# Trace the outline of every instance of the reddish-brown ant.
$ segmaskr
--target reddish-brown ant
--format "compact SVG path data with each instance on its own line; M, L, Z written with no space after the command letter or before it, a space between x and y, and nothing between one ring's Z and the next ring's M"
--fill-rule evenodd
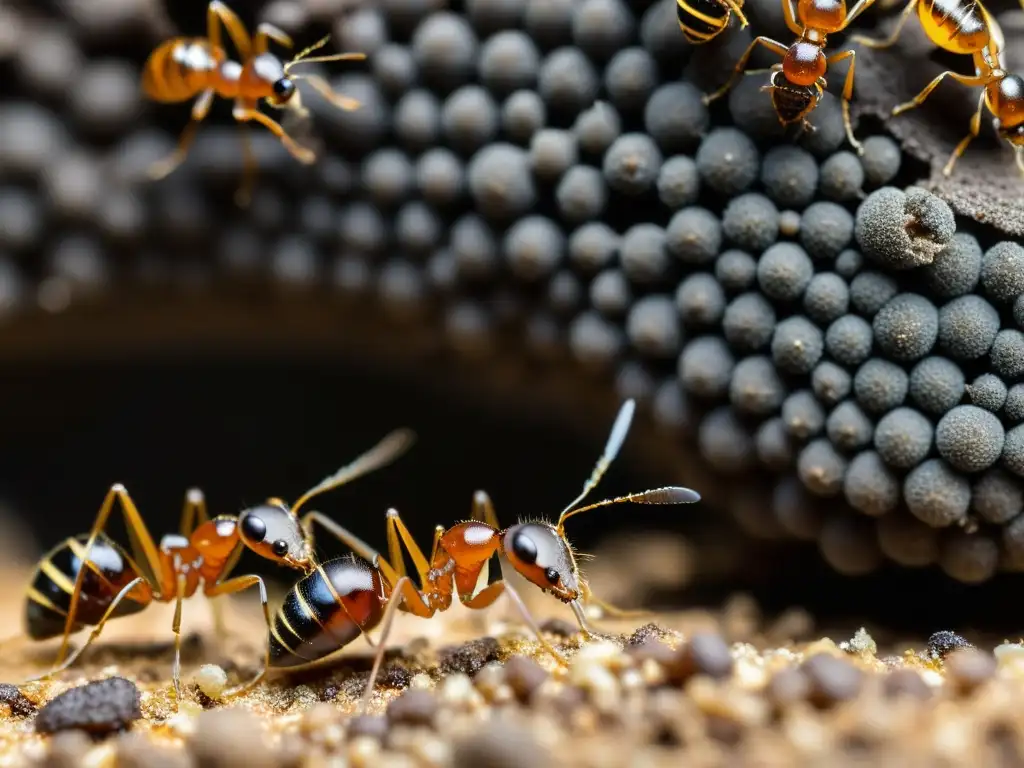
M265 584L257 574L227 578L245 547L274 563L309 572L313 567L312 542L296 513L311 498L391 463L409 448L414 438L410 431L397 429L364 454L312 488L290 507L276 498L234 516L224 515L209 519L202 494L195 489L187 495L179 533L165 535L157 546L126 489L118 483L109 490L88 536L70 537L41 558L27 590L26 616L27 634L35 641L64 636L54 669L34 679L46 679L68 668L98 638L107 620L139 612L153 601L175 603L173 684L180 702L180 626L183 601L199 592L211 598L258 586L267 627L272 627ZM120 502L135 560L103 532L116 502ZM68 656L70 635L86 626L94 627L86 643ZM230 697L249 688L263 677L265 666L256 678L225 693Z
M784 125L799 122L806 125L806 117L816 106L824 92L827 67L846 59L850 60L841 99L844 124L850 144L861 154L864 148L854 136L850 114L850 103L853 93L856 51L847 50L825 57L827 35L842 32L862 13L873 4L874 0L859 0L847 14L845 0L795 0L781 0L787 26L799 38L789 46L764 36L755 38L738 61L730 78L721 88L704 98L709 103L725 94L743 73L749 57L759 44L782 57L782 63L773 65L768 87L776 113ZM753 70L745 74L753 74L763 70Z
M288 48L294 47L291 38L277 27L264 23L259 25L252 40L237 15L219 0L213 0L207 8L207 38L176 37L164 42L151 53L143 68L142 89L149 98L161 103L176 103L197 97L193 105L191 118L173 155L153 166L149 174L155 179L163 178L184 161L199 124L207 115L215 96L234 100L233 117L241 124L256 121L268 128L298 161L309 164L315 160L315 153L294 141L277 122L258 110L261 99L276 108L288 107L305 115L295 81L304 80L336 107L347 110L358 109L359 101L335 93L324 79L312 74L296 75L290 71L295 64L366 59L363 53L346 53L315 57L307 55L325 44L327 37L304 50L290 62L284 63L268 50L271 39ZM256 164L247 140L243 133L245 172L237 198L242 205L249 200ZM229 59L221 39L221 23L225 27L240 57L240 62Z
M684 487L667 487L600 501L583 507L576 506L594 489L619 451L629 429L636 403L629 399L620 410L603 453L579 495L562 512L556 525L545 522L525 522L501 529L487 493L475 493L472 518L448 529L436 528L430 558L425 557L395 510L388 511L388 560L334 521L310 512L303 525L319 522L357 555L331 560L319 565L293 587L273 619L269 641L271 668L303 667L328 656L381 625L382 630L363 700L364 706L372 692L396 608L427 619L451 606L454 593L468 608L481 609L493 604L503 594L508 594L543 647L563 664L566 659L545 640L515 589L506 581L487 582L489 562L495 556L504 557L521 576L571 607L585 635L594 635L584 612L585 603L610 607L595 598L579 571L573 549L565 535L564 524L569 517L599 507L626 502L649 504L679 504L700 501L699 493ZM420 581L418 589L406 573L402 545L410 556Z
M968 135L957 145L943 169L943 174L949 177L957 161L980 131L981 116L986 107L994 117L998 135L1014 147L1018 167L1024 172L1024 77L1006 72L1002 64L1003 33L995 20L979 0L909 0L890 37L880 40L857 35L852 41L874 48L886 48L894 45L915 7L924 32L933 43L951 53L972 56L976 73L972 76L946 71L938 75L913 99L894 108L892 115L896 116L921 105L946 76L970 87L982 86L976 111L972 117Z

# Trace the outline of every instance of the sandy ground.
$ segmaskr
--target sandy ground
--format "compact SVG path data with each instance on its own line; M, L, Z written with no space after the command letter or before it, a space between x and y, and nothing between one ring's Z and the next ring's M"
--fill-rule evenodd
M358 705L373 651L359 640L322 668L291 674L275 673L250 692L226 702L205 696L194 682L202 665L218 665L234 683L257 670L265 637L257 602L239 597L226 605L229 634L216 637L210 607L201 596L185 604L182 702L176 702L170 680L172 610L163 604L110 624L98 646L56 679L21 685L25 701L0 706L0 765L93 766L523 766L543 764L593 766L725 765L1024 765L1024 648L1016 645L958 650L939 644L877 648L870 636L824 638L815 633L813 618L796 609L766 625L749 600L738 597L717 611L691 611L599 623L612 640L584 641L572 628L570 611L526 586L522 591L548 638L569 658L568 668L559 666L528 634L506 604L478 613L459 607L430 621L400 615L389 641L388 657L366 716L359 716ZM100 720L123 703L92 701L85 712L62 713L56 735L38 733L58 705L42 708L61 693L112 676L124 676L139 688L138 709L124 730L89 738L66 722L80 716ZM57 642L33 644L20 637L22 594L13 587L0 596L2 625L12 631L0 655L0 681L16 684L49 668ZM611 568L593 563L593 583L611 597L626 589ZM24 584L28 570L7 573L4 584Z

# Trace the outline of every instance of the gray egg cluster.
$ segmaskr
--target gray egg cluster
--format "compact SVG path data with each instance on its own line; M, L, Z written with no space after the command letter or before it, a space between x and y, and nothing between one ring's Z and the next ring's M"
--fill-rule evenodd
M351 8L342 0L277 0L262 15L305 41L331 28L333 49L366 52L367 63L323 67L335 89L362 102L358 111L339 112L305 89L313 124L285 125L321 153L314 166L300 166L262 129L249 130L262 173L250 208L240 211L229 201L242 169L236 126L223 121L204 126L185 165L159 184L145 180L144 168L170 151L188 111L145 104L138 91L141 57L84 55L132 35L155 45L165 33L155 3L97 0L44 29L25 24L24 42L8 51L19 88L0 113L0 305L12 306L27 294L24 255L42 254L42 277L85 290L103 287L123 263L144 278L204 274L215 264L233 278L269 278L277 286L331 285L341 297L371 296L398 321L434 324L456 353L477 357L495 353L510 338L536 360L567 358L648 406L658 424L689 443L718 473L745 478L732 506L744 527L755 535L815 541L832 566L848 574L870 572L886 558L909 567L937 564L957 580L976 582L1024 564L1024 247L959 230L949 207L910 181L897 143L859 128L863 155L847 146L838 100L827 93L802 132L782 129L759 75L742 79L722 105L705 106L702 93L722 83L752 35L736 27L704 47L686 44L676 22L674 0L395 0ZM770 19L778 3L756 0L748 11Z

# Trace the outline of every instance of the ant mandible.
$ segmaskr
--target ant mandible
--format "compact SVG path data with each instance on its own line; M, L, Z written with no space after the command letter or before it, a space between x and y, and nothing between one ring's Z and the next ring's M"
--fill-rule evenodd
M994 117L997 134L1014 148L1017 166L1024 172L1024 77L1006 72L1002 64L1003 33L995 20L978 0L909 0L891 35L880 40L858 35L853 37L853 41L878 50L895 45L905 24L916 8L922 28L932 43L951 53L972 56L975 72L973 76L944 71L937 76L913 99L895 107L892 113L894 117L921 105L947 75L967 87L982 87L976 111L972 116L969 133L957 145L943 169L943 175L949 176L959 158L963 155L971 141L979 134L982 114L986 107Z
M315 153L294 141L280 124L257 109L261 100L278 109L290 108L305 116L295 81L305 80L334 106L348 111L360 107L359 101L335 93L324 79L313 74L295 75L291 70L296 64L366 59L363 53L346 53L315 57L307 55L327 43L329 37L325 37L285 64L268 50L271 39L290 49L294 43L287 34L273 25L260 23L252 40L235 13L218 0L214 0L207 7L207 38L176 37L164 42L151 53L143 68L142 88L147 97L160 103L175 103L195 98L189 123L181 135L176 152L150 169L150 176L155 180L165 177L185 160L199 124L207 115L215 96L234 100L233 118L243 125L254 120L269 129L297 160L308 165L315 160ZM236 198L240 205L248 204L256 167L247 137L243 132L244 177ZM227 31L241 59L241 63L229 59L221 41L221 23Z
M408 449L415 438L409 430L395 430L368 451L312 488L290 507L276 498L238 514L209 518L202 493L193 489L187 494L178 534L166 534L157 546L127 490L119 483L110 488L89 534L68 538L41 558L28 587L25 618L28 636L34 641L64 636L54 668L32 680L47 679L70 667L99 636L107 620L139 612L152 602L175 602L173 684L180 702L180 627L183 601L200 591L211 598L258 586L266 625L272 627L265 584L257 574L228 578L245 547L280 565L309 572L314 566L312 540L296 513L311 498L390 464ZM103 532L116 502L120 503L135 560ZM70 636L86 626L94 627L85 643L68 656ZM253 680L226 691L229 697L247 690L264 677L269 650L263 668ZM215 619L220 627L219 606L214 603Z
M860 154L864 151L861 144L854 136L850 114L850 102L852 98L856 56L853 50L841 51L826 58L827 35L842 32L862 13L873 4L875 0L859 0L847 14L845 0L797 0L795 8L792 0L781 0L787 26L799 38L788 47L764 35L755 38L738 61L729 80L715 92L705 96L705 103L710 103L725 94L742 74L749 58L755 48L760 45L781 56L783 62L772 66L769 85L764 88L770 92L775 111L784 126L798 121L806 125L806 116L814 109L824 93L827 67L846 59L850 60L841 99L844 126L850 143ZM754 74L764 70L753 70L745 74Z
M293 586L274 618L269 637L269 665L274 668L306 667L331 655L362 635L369 641L368 633L380 625L382 629L371 673L364 692L362 707L368 703L381 665L389 631L397 608L426 619L449 608L454 594L470 609L483 609L493 604L503 593L509 596L542 646L563 665L566 658L546 641L516 590L505 580L488 583L489 562L495 556L504 557L521 576L571 607L586 637L596 635L586 618L584 606L592 603L613 612L617 610L596 598L580 573L574 551L563 528L568 517L604 506L626 502L649 504L680 504L700 501L698 492L674 485L578 506L596 486L619 451L629 429L636 404L631 399L622 406L603 452L580 494L562 511L557 523L528 522L501 529L488 494L476 491L471 519L447 529L436 527L431 554L427 559L394 509L387 511L388 560L334 521L311 512L306 525L318 522L356 554L324 562ZM406 572L402 545L410 556L420 581L418 589Z

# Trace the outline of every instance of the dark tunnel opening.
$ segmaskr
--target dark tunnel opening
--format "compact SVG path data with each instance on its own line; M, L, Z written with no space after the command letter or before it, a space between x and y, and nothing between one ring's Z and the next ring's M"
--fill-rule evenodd
M410 426L419 434L416 446L392 466L324 496L309 507L323 511L381 550L385 545L384 512L396 507L425 548L435 526L468 518L473 490L484 487L491 495L503 524L522 518L553 518L579 489L601 449L605 425L592 425L592 435L581 436L542 409L496 408L483 391L467 398L460 387L449 388L343 361L276 356L237 358L172 355L133 362L34 364L8 369L0 386L7 439L0 451L0 496L33 531L40 552L65 536L87 530L110 483L124 482L156 537L175 530L185 489L196 485L205 491L212 514L236 512L271 495L292 499L398 426ZM678 594L654 595L650 607L715 606L736 590L751 593L768 617L795 605L808 608L823 626L875 626L923 638L938 629L1013 633L1017 623L1007 600L1019 579L1005 576L979 588L955 583L934 570L918 571L889 567L855 580L832 572L813 547L754 545L721 523L728 513L706 506L683 516L659 508L635 507L602 510L574 519L569 536L583 552L622 532L665 529L700 536L711 527L747 548L742 569L725 581L702 581ZM674 482L639 464L628 443L621 460L610 469L594 499ZM320 540L326 555L342 554L342 547ZM268 572L254 555L242 564ZM112 531L124 538L120 521Z

